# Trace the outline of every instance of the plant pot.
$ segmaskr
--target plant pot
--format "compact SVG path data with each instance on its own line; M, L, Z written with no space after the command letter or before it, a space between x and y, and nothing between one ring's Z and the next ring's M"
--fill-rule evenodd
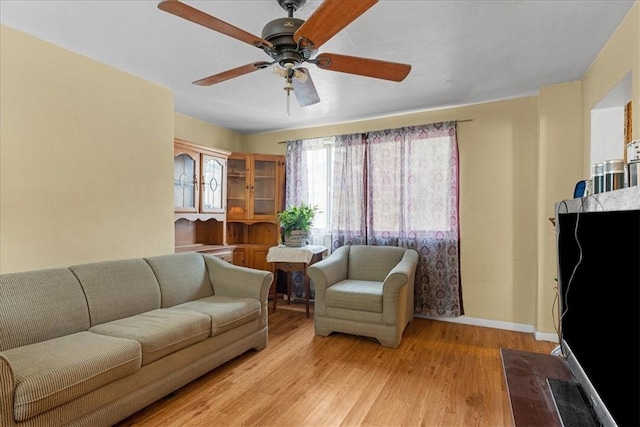
M305 246L307 243L308 235L308 231L296 230L292 230L287 236L286 234L284 242L285 246L294 247L298 247Z

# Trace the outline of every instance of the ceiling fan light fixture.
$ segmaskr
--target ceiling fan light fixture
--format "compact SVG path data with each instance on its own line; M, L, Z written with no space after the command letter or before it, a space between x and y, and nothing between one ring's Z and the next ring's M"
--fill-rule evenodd
M303 83L307 81L308 75L296 68L294 68L295 64L287 63L284 68L276 66L272 67L272 72L277 75L285 78L285 79L290 77L298 80Z

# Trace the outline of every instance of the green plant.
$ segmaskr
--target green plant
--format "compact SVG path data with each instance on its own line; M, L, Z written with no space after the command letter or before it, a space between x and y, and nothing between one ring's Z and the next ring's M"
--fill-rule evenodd
M283 234L287 236L294 230L309 231L314 220L315 216L319 209L317 206L309 206L305 204L302 204L298 206L292 206L279 213L278 216Z

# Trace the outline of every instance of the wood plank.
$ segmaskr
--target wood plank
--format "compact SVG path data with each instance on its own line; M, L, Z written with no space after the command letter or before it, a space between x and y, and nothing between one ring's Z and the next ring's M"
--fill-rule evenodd
M380 426L459 425L512 426L512 417L502 364L501 351L502 347L549 355L555 343L538 341L530 334L416 318L408 326L398 349L386 348L369 338L340 334L323 337L313 335L313 316L305 318L305 304L294 303L290 305L279 305L277 312L269 314L269 341L266 349L258 352L251 351L231 361L119 423L117 427L144 426L240 425L251 426Z

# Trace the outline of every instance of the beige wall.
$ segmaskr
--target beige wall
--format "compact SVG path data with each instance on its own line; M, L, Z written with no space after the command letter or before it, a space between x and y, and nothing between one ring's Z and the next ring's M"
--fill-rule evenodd
M632 73L632 88L631 99L633 107L633 140L640 140L640 2L636 1L633 7L616 31L601 51L584 76L582 93L583 101L583 142L582 165L582 179L589 178L591 171L590 159L591 133L591 111L601 99L605 97L628 73Z
M581 80L541 88L539 96L530 98L492 103L323 127L262 134L247 137L247 151L277 153L284 153L284 145L276 142L286 140L382 129L447 120L462 120L470 118L474 121L460 123L458 129L461 169L461 251L463 294L466 316L501 322L531 325L548 339L556 334L557 322L556 280L557 275L555 230L548 218L553 217L556 202L572 197L574 184L579 180L588 178L590 173L590 111L628 72L632 72L633 138L640 139L640 3L637 2Z
M557 325L556 291L551 286L557 276L557 255L554 229L545 218L554 216L555 203L572 197L572 189L577 181L590 178L591 170L591 110L630 72L632 76L633 139L640 139L640 2L636 2L632 9L598 55L580 82L572 82L541 89L539 98L540 126L540 144L541 148L539 192L540 196L538 237L540 242L539 249L539 276L536 330L551 332ZM550 310L555 315L553 323L548 322ZM624 144L622 140L620 151L622 155Z
M542 88L537 96L330 126L246 136L173 112L172 96L168 90L2 26L0 105L0 272L69 265L89 261L173 252L173 214L171 186L162 184L171 181L172 137L231 151L285 154L285 140L390 128L449 120L461 120L458 127L461 169L461 260L465 310L468 317L534 326L539 332L554 333L555 237L550 221L555 202L571 196L575 182L589 175L590 109L629 71L633 72L634 139L640 139L640 14L638 2L581 80Z
M536 305L537 316L535 324L536 330L549 333L555 332L559 324L557 292L557 259L555 227L549 219L555 217L555 204L562 200L572 198L575 185L581 179L582 129L582 83L577 81L542 88L538 97L540 154L537 190L539 195L537 214L537 239L540 243L538 247L538 285Z
M169 90L68 51L2 25L0 33L0 269L2 273L63 266L92 261L163 254L173 252L173 203L170 183L172 179L173 102Z
M366 121L306 129L260 134L247 137L247 148L251 151L284 153L284 146L279 141L382 129L452 120L469 120L458 123L458 136L460 159L461 272L465 312L467 316L498 321L532 325L536 323L537 262L536 217L537 199L538 113L536 96L517 99Z
M175 123L175 137L181 139L197 144L208 147L221 149L233 152L235 151L242 152L245 150L244 136L236 132L184 115L176 112L174 117Z

